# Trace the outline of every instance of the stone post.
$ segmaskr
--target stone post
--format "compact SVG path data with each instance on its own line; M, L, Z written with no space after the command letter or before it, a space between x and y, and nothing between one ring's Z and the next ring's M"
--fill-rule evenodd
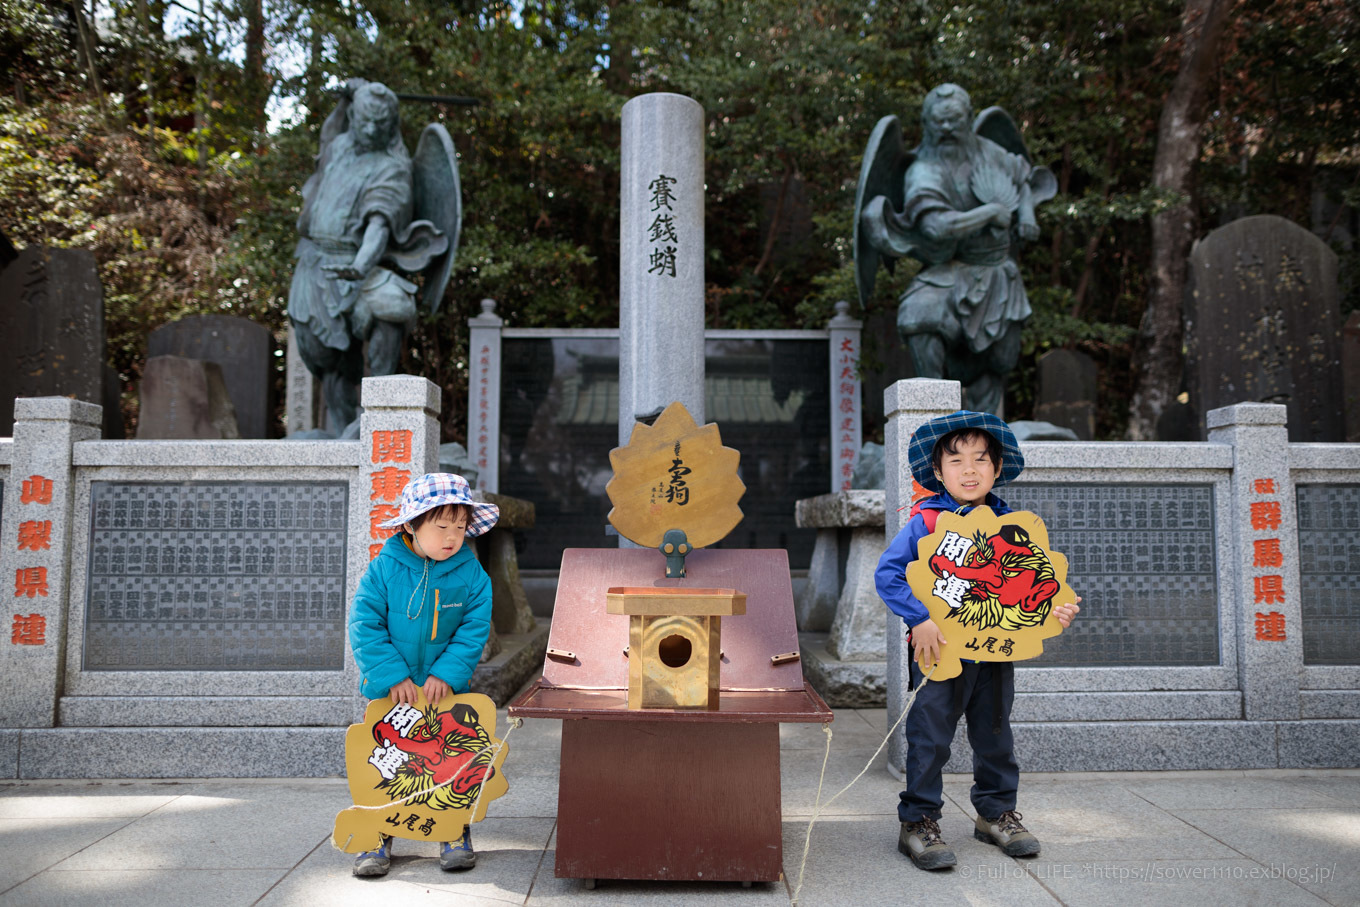
M481 302L482 313L469 320L469 389L467 427L467 448L469 456L478 468L478 489L495 494L498 490L499 444L499 415L501 391L501 334L503 320L495 314L495 300L484 298Z
M297 345L291 321L287 329L285 433L289 434L312 430L318 426L316 409L318 404L317 382L302 360Z
M832 473L830 488L832 492L850 490L852 476L862 441L862 390L858 367L860 359L862 322L848 315L850 305L845 300L835 303L836 314L828 324L830 343L831 454Z
M361 460L357 483L351 495L351 525L361 530L350 534L347 601L352 602L354 592L367 566L394 530L379 528L378 524L398 515L401 492L409 480L438 469L438 416L441 408L440 391L436 385L420 376L364 377L361 387L361 403L363 410L360 421Z
M620 243L619 445L627 444L637 418L653 416L675 400L683 403L697 423L704 424L704 114L700 103L679 94L655 93L633 97L622 108Z
M1237 661L1246 720L1296 720L1300 718L1300 675L1303 662L1298 533L1295 490L1290 477L1286 406L1276 404L1244 403L1208 411L1206 418L1209 442L1233 445L1232 511L1234 542L1232 572L1237 578Z
M890 541L906 522L912 499L913 481L908 458L908 448L912 434L922 424L932 418L956 411L962 406L960 382L934 379L914 378L897 381L884 392L885 430L885 538ZM906 628L898 615L886 611L887 653L887 721L890 726L901 713L908 695L910 654L906 641ZM906 753L905 737L900 729L889 741L888 768L897 777L903 777Z
M102 406L63 397L16 398L12 464L3 499L3 516L0 520L0 594L8 604L2 616L5 636L0 636L0 694L6 705L0 712L0 727L53 727L65 669L70 534L80 528L72 526L73 480L72 447L75 442L100 438Z

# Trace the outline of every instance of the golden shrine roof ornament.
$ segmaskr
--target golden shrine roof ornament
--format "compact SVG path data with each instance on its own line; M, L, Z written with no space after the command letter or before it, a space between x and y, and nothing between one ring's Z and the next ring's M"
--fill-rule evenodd
M684 577L684 555L722 540L744 517L738 503L746 489L738 475L739 451L722 446L718 426L712 423L699 427L681 402L673 402L661 414L651 426L639 422L634 427L627 446L614 449L609 455L614 474L605 489L613 506L607 518L622 536L641 546L658 548L667 558L667 577Z

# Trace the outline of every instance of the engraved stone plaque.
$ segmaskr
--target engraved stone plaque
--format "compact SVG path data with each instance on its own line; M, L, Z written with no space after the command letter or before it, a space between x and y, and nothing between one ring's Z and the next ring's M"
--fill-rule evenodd
M1302 599L1301 603L1304 663L1314 665L1360 665L1360 484L1345 485L1297 485L1297 502Z
M1044 655L1027 663L1038 666L1194 666L1219 664L1219 621L1216 552L1213 524L1214 494L1210 485L1173 485L1025 483L1003 489L1003 497L1013 509L1035 512L1048 527L1051 548L1069 558L1068 584L1083 598L1082 615L1059 637L1046 642Z
M343 482L194 482L190 483L92 482L83 666L86 671L168 670L213 671L342 670L345 641L345 598L348 485Z

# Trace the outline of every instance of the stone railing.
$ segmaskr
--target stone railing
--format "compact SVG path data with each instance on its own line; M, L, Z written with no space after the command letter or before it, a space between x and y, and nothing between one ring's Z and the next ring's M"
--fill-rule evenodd
M364 379L360 439L351 441L98 441L99 407L65 398L19 399L13 442L0 443L0 474L4 474L0 569L16 580L10 608L11 639L0 645L0 683L9 703L0 720L0 766L4 777L284 776L342 773L343 731L358 712L359 679L346 636L346 610L365 568L390 533L376 525L395 513L406 480L437 468L439 391L422 377ZM493 634L472 686L504 702L541 662L547 627L537 627L520 584L512 531L533 528L532 503L483 493L503 510L499 525L475 544L493 582Z
M1036 512L1047 522L1053 548L1068 556L1071 584L1084 599L1082 616L1038 658L1017 670L1016 747L1023 767L1089 770L1352 766L1360 764L1360 457L1360 444L1288 444L1282 405L1242 404L1210 412L1208 443L1025 443L1026 471L1001 493L1012 507ZM871 591L877 553L867 550L872 492L855 491L799 502L800 525L817 526L828 547L814 562L800 608L805 672L832 695L862 705L883 676L890 721L899 715L908 692L905 629ZM923 421L959 408L958 384L917 379L897 383L885 393L887 471L882 511L886 539L904 526L913 494L905 449L912 433ZM906 753L900 733L890 743L890 765L899 773ZM950 770L968 770L968 748L960 734ZM833 616L827 604L836 582L842 582ZM872 647L874 622L884 655ZM849 545L835 543L849 529Z

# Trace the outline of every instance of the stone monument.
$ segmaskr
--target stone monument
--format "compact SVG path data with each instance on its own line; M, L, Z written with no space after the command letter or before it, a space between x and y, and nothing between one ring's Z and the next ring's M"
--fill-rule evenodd
M137 430L138 440L200 439L204 440L237 439L241 437L236 413L221 366L215 362L165 355L151 357L146 363L140 387L140 413Z
M1079 440L1093 440L1095 436L1095 416L1098 385L1098 369L1094 360L1085 354L1075 350L1055 349L1047 352L1038 359L1039 387L1034 418L1073 430Z
M964 386L969 409L1000 413L1005 377L1019 358L1021 330L1031 311L1014 253L1017 243L1038 238L1035 207L1056 194L1056 180L1048 168L1034 165L1016 123L999 107L988 108L973 119L970 96L958 85L942 84L927 94L921 111L922 142L908 151L897 116L881 118L870 137L861 166L854 217L856 278L862 308L867 307L880 261L890 268L899 257L912 256L924 266L900 300L896 327L910 351L917 377L958 379Z
M152 331L148 341L148 357L170 356L218 364L234 412L240 438L270 438L273 421L272 395L273 339L267 328L243 318L219 315L188 316Z
M94 257L89 251L28 246L0 275L0 385L0 437L13 434L15 397L69 396L96 405L104 402L105 364L105 337L102 290ZM106 410L103 418L107 437L112 435L112 414Z
M327 412L327 431L339 437L357 416L358 385L366 370L372 376L389 376L398 372L404 339L420 310L436 311L451 271L461 224L461 194L454 147L446 129L438 123L427 124L412 158L401 139L397 96L382 84L352 78L343 89L341 100L322 128L317 170L302 188L303 206L298 222L297 266L291 286L288 311L301 359L321 381ZM421 287L402 275L424 275Z
M1191 253L1190 292L1186 308L1187 370L1190 402L1199 414L1243 402L1281 403L1289 409L1289 441L1335 442L1343 440L1341 349L1337 256L1324 242L1302 227L1274 215L1245 217L1218 229L1196 243Z

